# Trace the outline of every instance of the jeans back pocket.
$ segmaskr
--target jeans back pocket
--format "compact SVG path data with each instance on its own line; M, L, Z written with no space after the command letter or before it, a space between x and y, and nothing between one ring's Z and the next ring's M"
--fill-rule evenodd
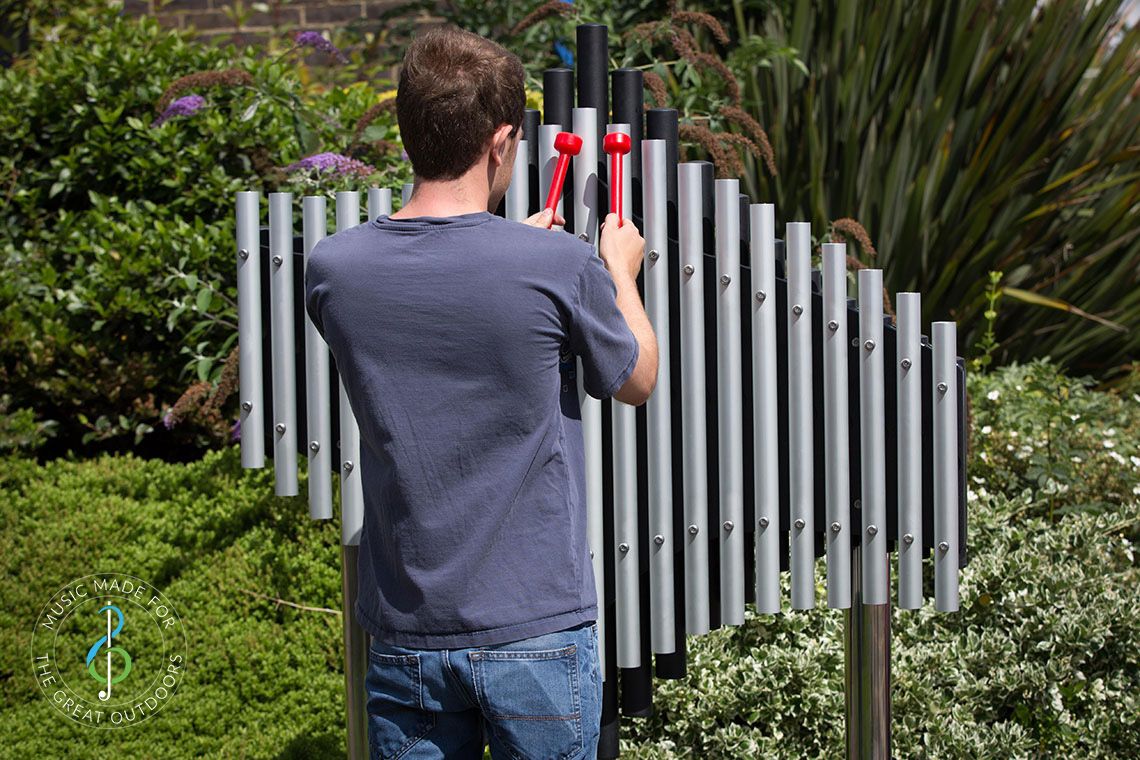
M374 759L393 760L403 755L434 728L436 721L435 713L423 709L420 661L418 654L382 654L370 648L369 655L370 666L365 681L367 700L368 731L371 754Z
M556 649L534 650L507 649L501 650L478 650L468 653L479 704L496 737L517 760L540 758L565 760L580 752L583 745L579 660L577 644Z

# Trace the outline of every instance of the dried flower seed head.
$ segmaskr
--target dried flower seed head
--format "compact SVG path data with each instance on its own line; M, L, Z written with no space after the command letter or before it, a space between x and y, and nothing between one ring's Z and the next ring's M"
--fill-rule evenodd
M877 255L876 251L866 230L858 221L852 218L840 218L831 223L831 232L834 242L844 242L848 237L853 238L868 255L873 257Z
M190 90L199 90L215 86L233 87L253 85L253 78L247 71L240 69L229 69L225 70L196 72L179 78L169 85L156 104L156 111L160 113L164 112L174 99L184 92Z
M388 112L395 112L396 104L396 100L393 96L375 104L368 108L355 124L352 139L353 143L359 142L364 131L370 123L376 119L381 113Z
M771 175L776 176L777 172L774 160L774 153L766 132L756 120L742 108L735 106L723 106L720 110L720 114L733 123L744 129L760 147L762 157Z
M508 33L511 36L517 35L539 22L552 16L569 16L577 11L575 6L563 0L548 0L519 21Z
M721 178L727 178L741 174L743 170L739 157L736 152L723 145L715 134L706 127L690 124L680 124L679 129L679 140L697 143L704 147L709 154L716 168L716 177Z
M672 29L671 42L678 55L699 70L708 71L715 71L724 81L729 99L738 107L741 102L741 97L739 85L730 69L716 56L697 50L696 42L691 33L686 30L674 26Z
M668 94L666 85L664 81L660 76L653 72L645 72L643 76L644 87L650 91L658 108L663 108L668 107Z
M671 15L671 21L674 25L681 23L691 23L706 27L721 45L728 45L730 41L728 35L720 22L708 13L689 11L674 11Z

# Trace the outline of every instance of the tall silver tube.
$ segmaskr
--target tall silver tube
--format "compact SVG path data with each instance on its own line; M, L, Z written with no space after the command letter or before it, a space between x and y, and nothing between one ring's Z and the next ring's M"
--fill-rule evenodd
M719 539L721 624L740 625L744 623L745 598L744 581L744 517L742 393L741 383L742 371L740 311L740 192L738 179L716 179L714 183L717 290L717 352L719 484L720 522Z
M890 642L891 620L890 604L864 604L861 586L862 566L860 546L855 546L852 551L852 604L844 613L846 730L847 738L847 757L863 760L890 760L891 697L890 692Z
M607 618L604 605L605 567L603 548L605 544L604 532L601 401L587 394L584 387L584 374L579 357L576 375L585 451L587 518L587 526L599 608L597 622L600 641L605 645ZM598 139L596 110L592 108L574 108L573 113L573 130L583 141L579 154L573 158L574 206L573 220L579 237L597 247L598 213ZM539 181L540 205L544 202L549 185ZM606 668L602 668L603 682Z
M414 189L414 183L405 183L402 185L401 196L401 207L406 206L412 197Z
M822 246L824 401L825 420L824 431L826 514L825 541L827 557L827 605L832 608L848 608L851 604L851 541L849 509L850 505L848 378L847 272L845 244L828 243Z
M814 554L814 520L812 359L811 272L811 232L809 222L791 222L787 224L788 310L787 319L788 341L788 427L790 533L791 604L793 609L809 609L815 607Z
M392 190L388 188L371 187L368 191L367 210L368 221L372 221L382 215L390 215L392 212Z
M295 349L294 319L293 226L291 193L269 193L270 257L271 346L273 389L273 426L275 493L279 496L292 496L298 493Z
M887 560L885 457L885 428L882 273L879 269L865 269L858 272L860 425L861 493L862 533L861 537L862 589L864 603L869 605L886 604L889 600L889 568Z
M264 424L261 300L259 221L260 215L260 193L255 191L239 191L236 197L237 282L239 345L239 398L241 434L240 444L241 466L245 468L263 468L265 456L263 430Z
M528 145L526 140L520 140L512 169L512 177L506 193L506 218L516 221L523 221L528 217L529 195L529 178Z
M615 512L614 526L615 530L613 551L615 574L615 607L617 619L617 666L625 668L638 668L641 664L639 559L641 543L638 526L637 451L636 407L615 401L611 404L612 424L614 508ZM622 191L626 206L631 207L631 166L630 153L621 155ZM630 133L629 124L609 124L606 133Z
M777 305L775 279L775 228L774 204L752 204L750 208L751 226L750 251L754 293L752 297L752 364L755 514L757 520L755 546L755 595L757 611L761 613L778 613L781 609L779 565L779 487L777 385Z
M648 530L653 542L649 544L650 560L651 641L653 652L671 653L676 651L674 592L674 555L675 538L673 534L672 445L669 288L669 254L667 192L669 167L665 140L643 140L642 144L644 237L646 252L645 275L645 307L658 342L660 360L656 387L647 402L647 451L649 502Z
M703 203L701 162L687 162L678 164L678 227L679 233L681 329L681 365L684 400L682 407L684 489L686 633L693 635L708 633L710 620L708 539L705 535L708 505L707 484L705 354L704 342L703 249L702 209Z
M554 174L559 155L554 145L557 134L563 131L562 126L557 124L541 124L539 128L539 168L540 204L545 203ZM558 215L563 215L565 187L555 208ZM551 228L561 230L562 226L554 224Z
M331 430L331 409L329 355L328 347L305 309L306 406L308 441L306 448L308 455L308 492L310 519L332 519L332 485L331 480L333 444ZM306 271L312 250L326 235L326 201L324 196L305 196L303 200L303 214L304 264Z
M898 607L905 609L918 609L923 605L922 568L924 538L922 524L922 405L922 355L920 339L921 323L921 295L916 292L901 292L896 295L897 335L896 377L897 381L897 432L898 534Z
M366 760L369 756L369 743L367 731L367 697L365 683L368 666L368 635L355 620L354 607L358 594L358 569L359 545L342 545L343 638L345 649L345 671L347 760Z
M932 377L934 444L934 543L935 606L938 611L956 611L959 607L958 571L959 567L958 486L957 438L958 424L958 395L956 367L956 323L951 321L932 322L933 370Z
M358 425L349 401L342 377L339 383L340 456L342 543L346 545L359 545L364 506L360 462L360 437ZM360 221L359 193L355 191L336 192L336 225L339 232L358 225Z

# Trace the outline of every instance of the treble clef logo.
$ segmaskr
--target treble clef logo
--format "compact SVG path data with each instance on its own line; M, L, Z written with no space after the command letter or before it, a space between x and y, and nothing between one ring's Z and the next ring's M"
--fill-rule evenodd
M106 702L111 698L112 686L124 680L130 672L132 665L131 657L126 650L119 646L112 646L113 638L119 635L124 626L124 616L121 610L113 605L106 605L98 611L101 613L106 612L107 634L96 641L90 648L86 657L87 668L90 676L98 681L106 683L106 689L99 692L99 699ZM101 676L96 670L95 661L100 649L106 643L105 655L106 669L106 676ZM122 672L114 678L111 659L113 653L117 654L123 659L124 665ZM117 626L112 631L112 610L118 618Z

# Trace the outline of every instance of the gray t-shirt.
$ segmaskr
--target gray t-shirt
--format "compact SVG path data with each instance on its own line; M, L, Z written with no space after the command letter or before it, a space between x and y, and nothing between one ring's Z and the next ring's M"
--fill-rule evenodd
M592 246L570 234L531 227L481 211L463 215L392 220L385 216L326 238L311 252L305 280L306 310L329 346L360 428L364 518L360 550L357 619L376 638L390 644L429 649L486 646L562 630L597 618L597 599L586 531L585 468L575 355L582 360L584 389L595 398L609 398L633 373L640 347L616 304L615 282Z

